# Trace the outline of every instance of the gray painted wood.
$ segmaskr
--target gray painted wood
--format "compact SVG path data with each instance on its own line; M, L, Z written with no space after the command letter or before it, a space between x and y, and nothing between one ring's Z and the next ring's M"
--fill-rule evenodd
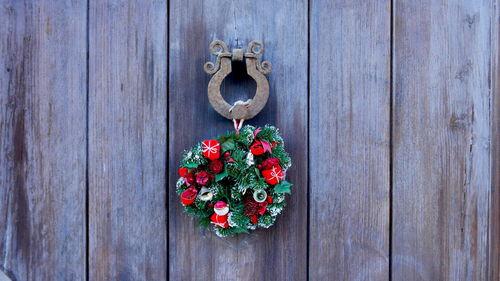
M390 1L332 1L312 0L311 4L310 99L310 181L309 274L310 280L387 280L389 275L389 142L390 91Z
M187 1L171 0L170 5L170 72L169 165L169 271L171 280L306 280L307 266L307 1ZM271 98L261 114L245 123L260 126L270 123L279 127L294 163L286 178L294 184L293 195L287 198L289 205L272 228L230 238L220 239L213 233L196 227L194 222L182 209L179 198L175 193L175 183L178 177L177 170L182 151L202 140L214 137L233 129L232 123L215 112L208 103L207 87L210 76L203 71L203 63L213 59L208 50L208 46L213 39L222 39L232 48L237 47L244 48L252 39L261 40L265 45L264 59L273 62L273 71L269 76ZM255 89L247 79L237 74L230 77L222 90L223 97L230 103L253 96Z
M166 138L167 98L166 91L167 69L167 9L165 1L142 1L90 1L89 85L89 280L165 280L167 263L166 242Z
M491 45L491 77L490 81L491 85L491 138L491 176L492 180L491 187L491 202L489 218L489 234L488 247L489 251L488 270L488 280L500 280L500 69L499 71L500 63L500 38L499 34L500 30L500 9L498 1L494 1L496 5L492 11L491 20L491 31L490 35Z
M128 1L0 1L0 279L23 280L85 280L87 272L90 280L364 280L401 280L498 280L500 276L500 182L499 1L399 0L387 1L248 1L140 0ZM273 124L279 126L295 163L287 178L296 185L288 206L273 228L223 240L197 226L183 211L174 190L180 153L196 142L232 130L232 125L209 106L206 89L210 76L203 72L203 64L212 59L207 46L213 39L222 39L232 47L244 48L251 39L263 40L266 50L263 58L273 63L273 72L269 75L270 99L263 112L247 123L255 125ZM230 102L251 97L256 85L241 73L242 65L235 65L238 71L223 84L223 96ZM89 243L88 268L86 264L86 237ZM389 252L390 234L392 238L392 257ZM87 184L89 199L85 207Z
M85 198L86 78L86 3L62 1L13 1L1 0L0 5L0 201L0 270L12 280L85 280Z
M395 4L394 39L393 150L393 179L392 276L394 280L487 280L488 250L487 246L490 186L490 89L489 85L491 46L490 34L492 10L492 1L415 1L397 0Z

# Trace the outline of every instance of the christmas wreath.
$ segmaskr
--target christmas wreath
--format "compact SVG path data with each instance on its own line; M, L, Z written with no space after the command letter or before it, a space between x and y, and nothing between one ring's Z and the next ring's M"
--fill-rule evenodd
M180 178L177 182L176 189L181 198L182 205L187 213L199 219L198 224L203 227L212 226L218 236L224 237L242 233L246 233L259 227L268 228L274 224L277 215L281 213L285 205L285 193L290 194L292 184L284 180L286 171L291 165L291 160L284 148L283 140L277 128L267 125L262 128L256 128L248 125L236 132L231 132L212 140L206 140L196 145L190 150L184 152L179 171Z

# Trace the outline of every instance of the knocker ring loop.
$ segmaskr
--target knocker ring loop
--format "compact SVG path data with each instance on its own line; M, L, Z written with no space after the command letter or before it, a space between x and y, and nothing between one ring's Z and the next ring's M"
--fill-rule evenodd
M254 40L249 43L246 52L241 49L234 49L230 53L226 44L220 40L215 40L210 45L210 50L212 54L217 56L215 63L209 62L205 63L204 68L205 72L213 75L208 85L208 95L209 101L214 109L220 114L225 117L232 120L247 120L252 118L258 114L266 105L269 95L269 84L265 75L271 72L272 66L269 61L260 62L261 56L264 51L264 46L262 42ZM247 74L255 80L257 86L255 96L247 101L238 101L231 105L225 101L220 92L221 85L224 78L230 74L232 70L231 61L244 61L246 65Z

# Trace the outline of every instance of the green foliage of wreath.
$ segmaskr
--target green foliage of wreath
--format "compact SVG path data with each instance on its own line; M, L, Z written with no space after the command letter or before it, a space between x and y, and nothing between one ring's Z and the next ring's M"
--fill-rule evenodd
M202 227L212 227L217 235L223 237L230 236L241 233L246 233L259 227L268 228L274 224L277 215L281 213L285 205L285 194L290 194L292 184L284 180L286 172L291 165L291 160L288 154L284 149L284 144L277 128L269 125L259 128L247 125L240 130L239 134L230 131L214 140L207 140L197 144L190 150L184 152L179 171L181 176L177 182L176 191L181 196L181 200L186 213L198 219L198 225ZM215 213L216 207L220 207L221 212ZM219 215L225 210L226 214Z

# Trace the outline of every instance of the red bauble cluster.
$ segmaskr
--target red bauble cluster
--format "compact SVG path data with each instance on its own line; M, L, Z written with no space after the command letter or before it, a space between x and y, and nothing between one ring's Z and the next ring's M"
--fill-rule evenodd
M281 168L279 158L266 158L262 163L257 165L258 169L260 170L262 175L267 183L271 185L275 185L279 183L284 178L284 174ZM252 224L256 224L258 222L258 218L266 212L267 205L273 202L273 198L269 195L266 200L262 202L257 202L251 195L247 195L244 200L245 204L244 211L245 209L245 215L251 219ZM272 148L276 147L276 142L271 145L265 141L256 139L252 144L250 148L251 153L255 155L262 155L266 152L271 152ZM257 135L258 131L254 134Z
M218 174L222 172L224 168L224 163L220 160L218 160L220 156L220 143L216 140L206 140L202 142L203 156L212 161L208 164L209 171L207 171L196 168L189 169L184 167L178 170L179 174L184 180L186 184L189 188L181 194L181 200L184 205L188 205L192 204L195 200L200 188L209 184L214 177L214 175Z
M259 170L261 170L261 173L265 180L268 184L275 185L280 182L284 178L284 174L281 168L280 164L279 159L275 158L268 158L263 161L260 165L258 165Z
M268 184L275 185L281 181L284 177L284 174L281 168L280 164L279 159L275 158L266 158L262 163L258 165L259 170L261 170L261 173L265 180ZM250 147L251 153L255 155L261 155L267 152L271 152L272 148L274 148L278 143L274 143L270 144L264 140L260 140L256 138L260 131L259 127L254 133L255 140Z
M193 204L199 192L208 185L215 177L215 175L221 173L224 169L224 161L230 161L230 153L226 152L222 160L220 160L220 143L216 140L206 140L202 142L202 155L210 161L208 165L208 171L197 168L187 169L189 168L182 168L178 170L179 174L184 180L188 188L181 195L182 204L187 205ZM229 209L226 202L218 201L215 206L211 203L207 203L210 207L214 206L214 213L209 219L214 223L216 227L225 228L229 227L228 218Z

